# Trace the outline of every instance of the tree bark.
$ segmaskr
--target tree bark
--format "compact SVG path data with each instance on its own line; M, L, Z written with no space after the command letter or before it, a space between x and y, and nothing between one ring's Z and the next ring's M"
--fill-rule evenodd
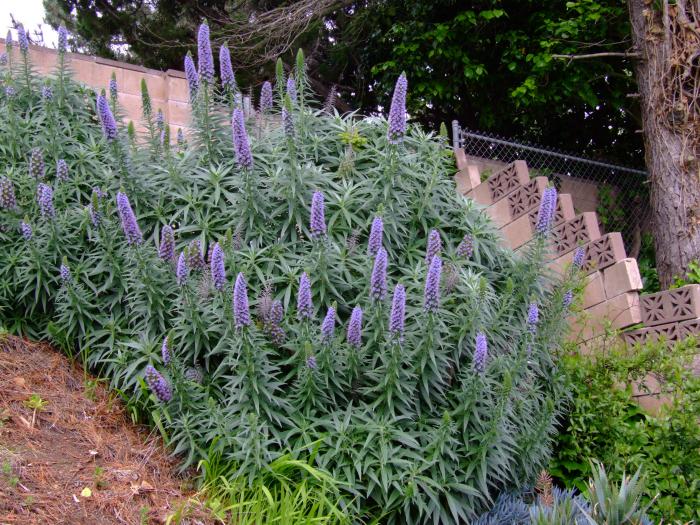
M698 139L700 122L700 64L693 64L697 59L697 45L700 35L697 0L678 0L670 6L668 0L657 2L650 0L629 0L633 42L640 57L636 62L636 73L639 89L647 165L650 179L651 204L658 276L662 289L670 286L676 276L685 276L689 262L700 257L700 172Z

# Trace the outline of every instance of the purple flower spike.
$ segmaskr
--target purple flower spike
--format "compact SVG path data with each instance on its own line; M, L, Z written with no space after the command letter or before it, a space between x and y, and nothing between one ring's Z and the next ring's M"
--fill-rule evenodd
M295 134L295 130L294 125L293 118L292 114L288 111L286 107L282 107L281 113L281 117L285 134L289 138L293 138Z
M181 286L185 284L189 275L189 268L187 264L187 258L184 250L179 256L176 268L176 276L177 284Z
M426 255L425 259L427 264L429 264L434 256L440 255L442 248L442 243L441 238L439 233L436 229L432 229L429 234L426 250Z
M113 141L117 139L118 133L117 125L108 102L104 95L100 94L97 99L97 111L102 125L104 137L109 141Z
M169 346L169 338L166 336L163 340L161 350L162 357L164 364L168 365L170 363L171 359L171 354Z
M224 260L224 252L218 242L214 246L211 254L210 263L212 279L216 289L220 291L224 288L226 281L226 276Z
M396 83L391 103L388 121L388 138L390 143L397 144L402 141L407 131L406 112L407 81L405 73L402 73Z
M20 231L25 241L30 241L33 235L33 231L31 227L27 222L21 220L20 225Z
M118 96L118 87L116 79L114 77L109 80L108 87L108 89L110 94L110 98L114 100L117 100Z
M29 43L26 31L21 22L17 27L18 39L19 47L22 54L27 55L29 48Z
M59 271L61 280L64 284L70 283L72 280L72 276L70 268L64 263L59 266L60 267Z
M390 317L389 330L393 337L401 341L403 338L405 319L405 312L406 294L405 289L402 284L397 284L395 288L393 297Z
M62 24L58 29L58 42L57 49L59 54L65 54L67 50L67 32L66 27Z
M424 291L424 310L429 313L437 313L440 301L440 283L442 267L442 261L440 257L436 255L431 260L426 279Z
M533 334L536 332L538 321L539 323L539 311L538 307L536 303L530 303L528 310L528 314L527 321L528 331Z
M195 239L188 244L187 259L187 264L190 269L194 271L197 270L203 270L206 266L203 255L202 245L199 239Z
M263 326L266 333L273 343L278 346L284 342L286 334L281 325L284 315L284 311L283 306L280 300L274 300L271 304L267 317L264 320Z
M272 86L269 81L265 81L262 86L261 90L260 101L260 111L263 113L267 113L272 109L273 103L273 99Z
M312 318L314 312L313 308L310 279L305 271L300 277L298 294L297 299L297 317L300 321Z
M138 245L142 243L143 237L140 229L138 225L136 217L132 209L128 196L122 192L118 192L116 198L117 208L124 234L129 245Z
M38 147L32 149L30 154L29 161L29 172L30 176L37 180L41 180L45 178L45 164L42 150Z
M199 88L199 82L196 69L191 53L188 52L184 60L184 67L186 78L188 83L190 99L191 102L196 99Z
M310 227L312 239L317 240L324 238L326 235L325 210L325 206L323 193L316 191L312 197Z
M383 218L376 215L372 223L368 243L368 254L373 257L377 254L382 245L383 229Z
M165 124L165 120L164 115L162 109L159 108L156 115L156 126L158 130L162 132L164 130Z
M586 250L584 246L580 246L575 249L573 260L573 266L576 270L580 270L583 267Z
M379 250L375 259L373 270L371 275L370 294L373 300L378 301L382 301L386 298L387 290L387 251L382 247Z
M163 225L161 230L159 251L158 252L159 256L162 260L169 261L173 259L175 251L175 242L173 229L168 225Z
M317 361L315 357L316 356L311 355L307 358L306 363L306 365L308 369L315 370L317 367Z
M333 339L335 328L335 323L336 311L335 307L332 306L328 308L327 313L325 317L321 326L321 342L325 344L329 343Z
M470 234L466 234L460 243L457 248L457 255L462 258L471 258L473 254L473 238Z
M16 91L14 87L12 86L6 86L5 89L5 95L9 98L13 97L16 95Z
M233 143L237 162L240 167L244 169L251 169L253 165L253 160L245 124L245 118L241 108L237 108L233 111L232 124L232 131Z
M537 220L535 228L537 233L541 235L547 235L552 225L557 205L557 190L553 187L549 187L545 189L541 199Z
M69 169L67 164L64 159L59 159L56 165L56 169L57 179L61 182L67 182L69 179Z
M42 88L41 92L41 96L43 100L50 101L53 97L53 92L50 86L46 85L45 84Z
M355 306L352 312L347 331L347 343L354 348L360 348L362 344L362 324L363 312L360 306Z
M249 308L246 282L243 273L239 273L236 279L234 287L233 304L235 325L237 329L240 329L251 324L251 320Z
M2 176L0 179L0 208L11 210L16 208L17 206L15 191L14 186L11 180L7 176Z
M53 191L52 187L43 183L39 183L37 190L37 202L40 210L41 216L47 219L52 219L55 215L55 211L53 203Z
M486 368L486 363L488 355L488 348L487 339L484 333L478 332L476 336L476 340L475 349L473 357L473 367L476 372L480 374L483 374Z
M198 33L198 55L199 77L202 82L205 82L211 85L213 83L215 74L214 67L213 57L211 48L209 27L206 21L200 25Z
M172 391L167 381L152 365L148 365L145 372L145 380L150 389L161 403L168 403L172 398Z
M297 96L296 83L294 78L291 74L287 79L286 86L286 91L290 98L293 103L297 102Z
M563 300L562 299L563 304L563 308L566 310L570 307L573 301L573 290L569 290L564 293Z
M221 82L224 89L235 90L236 86L235 76L233 71L229 49L225 44L220 49L219 59L220 65Z

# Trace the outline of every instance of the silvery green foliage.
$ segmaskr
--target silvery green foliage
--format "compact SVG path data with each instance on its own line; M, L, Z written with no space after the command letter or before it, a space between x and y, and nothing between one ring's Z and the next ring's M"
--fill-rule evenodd
M438 139L416 127L407 126L399 144L390 144L386 119L324 113L310 98L301 52L294 73L297 102L288 106L294 121L294 140L288 140L280 118L282 100L273 100L270 119L248 119L239 109L232 133L230 111L216 81L201 90L190 58L190 80L195 107L194 130L176 151L162 152L147 136L130 141L121 121L112 121L106 137L96 113L95 94L70 80L69 67L45 81L61 96L50 108L40 102L40 90L18 89L13 99L0 98L0 171L13 185L17 206L0 208L0 223L11 225L0 232L0 323L16 333L50 339L65 350L83 350L88 364L130 397L129 405L146 420L155 409L168 412L162 420L171 447L189 467L211 452L251 479L267 463L285 453L314 454L315 462L347 486L347 510L361 519L384 512L386 523L464 523L476 519L502 491L527 484L546 463L563 396L562 380L551 358L565 328L562 295L573 283L554 283L543 273L544 237L518 257L501 246L497 230L475 204L455 192L452 163ZM27 157L34 146L72 166L69 179L54 188L52 221L42 220ZM370 279L376 257L365 248L373 221L380 215L382 228L371 245L386 249L386 273L381 266L381 300L372 300ZM440 262L450 269L449 292L442 287L438 262L429 277L425 257L429 232L435 228L441 237ZM176 232L173 258L159 256L161 225L172 224ZM168 402L155 405L144 378L167 378ZM476 373L473 360L477 332L488 339L488 358ZM260 323L250 315L267 288L273 309ZM73 273L70 287L61 287L59 267L65 256ZM529 303L537 302L540 317L533 334L526 320ZM225 275L212 275L208 254L218 242L216 268L225 267ZM166 370L160 351L165 336L174 350ZM321 331L328 308L334 307L335 330ZM24 240L20 223L35 225L31 241ZM24 70L6 82L23 87ZM456 249L469 236L469 258ZM296 309L301 275L304 281L300 313ZM99 205L99 221L84 210L95 204ZM201 370L201 379L193 383L187 370ZM101 188L99 199L92 197L93 187ZM357 312L348 337L352 310Z

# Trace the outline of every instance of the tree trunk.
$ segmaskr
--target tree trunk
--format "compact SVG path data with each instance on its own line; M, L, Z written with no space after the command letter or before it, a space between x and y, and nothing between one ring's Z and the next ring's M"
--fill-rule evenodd
M649 171L651 203L658 275L662 288L667 288L677 276L684 276L689 263L700 256L700 135L700 10L697 0L677 0L673 6L667 1L629 0L629 6L634 46L641 55L635 66L639 89L647 165Z

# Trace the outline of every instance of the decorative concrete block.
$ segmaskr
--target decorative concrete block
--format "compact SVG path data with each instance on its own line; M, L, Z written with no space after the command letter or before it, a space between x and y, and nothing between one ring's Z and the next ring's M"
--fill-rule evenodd
M556 254L560 256L570 251L583 244L596 240L600 237L600 232L596 214L592 212L586 212L571 220L563 223L553 228L551 234L552 243Z
M601 303L606 300L606 297L604 285L603 276L601 272L594 272L594 273L586 277L586 284L583 292L582 305L583 308L587 308Z
M696 284L692 284L677 289L664 291L653 294L649 294L641 296L641 301L643 321L646 326L651 326L700 317L700 285Z
M470 191L481 183L478 167L474 165L468 165L467 167L456 173L454 177L456 182L457 190L460 194L464 194Z
M624 332L620 335L628 345L643 344L648 341L658 341L660 338L670 342L678 340L678 326L676 322L652 327L647 327Z
M583 314L573 321L573 330L581 340L587 340L604 333L608 324L614 329L622 329L641 322L641 311L639 303L639 295L635 292L627 292L586 309Z
M488 207L485 211L499 228L506 225L512 221L511 210L508 199L501 199Z
M490 177L485 182L489 189L492 203L504 197L519 187L527 184L530 180L529 173L525 161L518 160L508 165L504 168Z
M610 298L625 292L636 290L641 290L643 286L636 259L630 258L625 258L602 270L606 296Z
M522 246L530 240L531 240L534 232L531 226L528 216L521 216L521 217L511 222L502 228L501 231L506 242L509 247L514 250Z
M517 188L507 195L506 199L509 207L511 220L516 219L534 209L538 209L541 201L541 196L549 181L544 177L536 177L524 185Z
M465 152L463 148L455 148L454 152L457 168L460 171L468 167L468 161Z
M695 336L700 344L700 319L693 319L682 321L677 323L677 334L678 340L683 340L691 335Z
M597 270L601 270L621 260L626 258L626 252L620 232L613 232L604 235L586 246L586 251L584 259L583 270L587 272L591 272Z
M492 198L490 189L487 183L483 182L477 186L470 192L466 195L471 198L480 204L486 206L490 206L494 201Z

